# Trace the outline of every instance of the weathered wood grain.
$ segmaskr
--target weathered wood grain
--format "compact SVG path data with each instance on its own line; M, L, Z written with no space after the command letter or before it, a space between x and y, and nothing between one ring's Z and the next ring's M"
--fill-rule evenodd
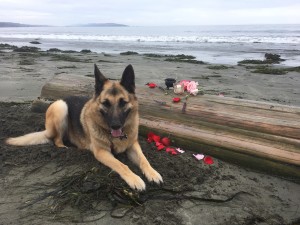
M188 98L185 113L182 112L183 103L185 102L185 96L180 96L184 101L177 103L173 103L172 99L175 95L171 92L167 95L161 90L157 88L151 89L146 86L141 86L136 89L137 96L139 100L141 133L145 135L147 131L156 130L169 135L181 144L185 142L194 145L190 148L195 151L203 151L203 149L215 149L219 147L220 151L211 151L211 154L221 158L227 158L221 155L231 152L235 155L253 156L288 164L295 165L299 170L300 162L300 107L295 107L276 104L224 97L205 95L200 95ZM58 75L44 86L40 97L48 99L56 99L70 95L93 95L94 79L86 77L63 75ZM223 153L222 149L227 149Z

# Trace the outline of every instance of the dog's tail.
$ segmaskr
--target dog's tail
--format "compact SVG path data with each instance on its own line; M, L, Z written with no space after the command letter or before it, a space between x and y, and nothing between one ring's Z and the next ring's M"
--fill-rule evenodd
M45 144L50 142L51 140L47 131L48 130L45 130L43 131L31 133L18 137L13 138L9 138L6 140L6 144L18 146L36 145L41 144Z

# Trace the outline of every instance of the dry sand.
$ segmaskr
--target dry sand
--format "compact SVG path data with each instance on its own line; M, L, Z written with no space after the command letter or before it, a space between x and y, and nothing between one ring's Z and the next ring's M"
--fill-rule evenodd
M190 152L174 157L162 152L157 152L141 138L142 147L151 164L162 174L165 182L163 188L147 183L147 191L141 195L142 205L132 207L127 204L120 204L114 201L114 191L126 187L120 178L98 163L89 152L83 152L74 148L58 149L51 145L24 147L11 147L3 144L6 137L43 129L44 115L31 112L29 103L18 104L9 102L30 102L39 96L42 86L56 75L62 73L84 76L93 74L93 64L97 63L104 74L111 78L118 79L127 64L132 64L136 73L137 84L142 85L148 82L163 83L164 78L190 79L198 81L205 94L222 94L226 96L300 106L299 90L300 84L300 73L290 72L285 75L255 74L241 65L221 70L208 69L207 65L167 62L160 58L148 58L140 55L130 56L72 53L67 61L54 59L53 55L36 53L0 53L1 70L0 77L0 115L0 149L0 224L72 224L80 222L86 224L193 224L247 225L258 224L264 225L300 224L300 182L289 181L283 178L256 172L215 159L215 163L209 166L195 160ZM57 201L50 192L59 193L61 180L90 170L95 167L98 176L109 180L96 188L93 180L86 179L76 186L84 193L83 198L76 197L75 203L68 202L60 208L55 205ZM50 193L48 197L36 202L33 201L46 193ZM121 160L128 163L128 159L121 156ZM142 176L137 169L130 165L138 174ZM73 189L74 195L78 194L78 190ZM90 206L84 201L89 198ZM96 190L98 199L93 195Z

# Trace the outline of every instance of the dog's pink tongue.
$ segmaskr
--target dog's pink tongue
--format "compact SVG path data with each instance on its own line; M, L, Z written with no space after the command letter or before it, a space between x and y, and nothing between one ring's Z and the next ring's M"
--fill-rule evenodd
M120 129L116 130L111 130L111 135L114 137L118 137L122 136L122 130Z

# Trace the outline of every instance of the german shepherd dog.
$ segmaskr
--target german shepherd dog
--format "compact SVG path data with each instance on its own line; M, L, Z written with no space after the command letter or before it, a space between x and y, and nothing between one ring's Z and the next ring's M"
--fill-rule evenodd
M46 112L45 130L43 131L27 134L23 136L6 139L7 144L19 146L43 144L53 141L57 147L66 147L63 141L67 140L80 149L89 149L94 155L96 159L118 173L132 189L136 189L139 191L145 190L145 184L143 180L129 169L126 165L121 162L114 157L113 153L119 153L126 152L130 160L138 166L146 177L148 181L160 184L163 181L161 176L157 171L153 169L144 155L138 142L138 134L139 118L137 97L135 95L135 76L133 68L130 64L125 68L120 82L107 79L95 65L94 71L95 79L95 90L93 98L73 96L68 97L62 100L58 100L51 104Z

